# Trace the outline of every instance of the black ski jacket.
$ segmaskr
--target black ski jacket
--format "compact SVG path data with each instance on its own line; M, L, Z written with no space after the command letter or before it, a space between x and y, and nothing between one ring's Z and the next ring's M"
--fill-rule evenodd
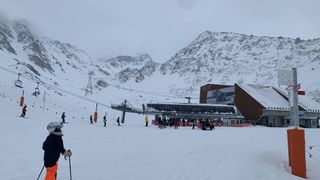
M44 163L45 167L53 167L56 163L58 160L60 156L60 152L62 154L66 151L64 148L62 137L54 134L50 134L46 139L43 144L42 148L44 151Z

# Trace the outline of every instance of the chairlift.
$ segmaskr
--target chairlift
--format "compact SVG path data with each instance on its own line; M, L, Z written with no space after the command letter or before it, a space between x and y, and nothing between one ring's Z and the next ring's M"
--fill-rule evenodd
M18 79L14 81L14 84L16 87L23 88L22 85L22 81L20 79L21 74L19 72L18 75Z
M40 95L39 84L39 82L37 82L37 88L36 86L35 90L32 95L36 96Z

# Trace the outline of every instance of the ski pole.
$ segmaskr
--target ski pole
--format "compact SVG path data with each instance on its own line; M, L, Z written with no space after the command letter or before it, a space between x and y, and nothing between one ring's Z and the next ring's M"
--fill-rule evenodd
M69 164L70 176L70 180L72 180L72 176L71 167L71 159L69 155Z
M39 180L40 177L44 168L44 166L43 166L37 179L38 180Z

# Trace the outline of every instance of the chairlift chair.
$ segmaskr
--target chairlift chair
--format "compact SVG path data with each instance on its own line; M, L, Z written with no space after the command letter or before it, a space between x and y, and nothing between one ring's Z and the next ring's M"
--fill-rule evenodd
M14 81L14 84L16 87L23 88L22 85L22 81L20 79L20 75L22 74L18 73L18 79Z
M40 95L39 84L39 82L37 82L37 88L36 86L35 90L32 95L36 96Z

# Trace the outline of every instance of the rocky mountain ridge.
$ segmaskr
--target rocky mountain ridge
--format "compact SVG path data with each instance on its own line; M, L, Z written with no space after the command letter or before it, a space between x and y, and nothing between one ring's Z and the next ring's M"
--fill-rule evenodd
M149 54L138 54L140 55L132 56L118 56L114 58L108 59L100 59L100 62L102 62L106 64L109 69L113 72L114 76L113 80L118 81L121 83L125 83L131 79L138 83L143 80L147 77L149 77L157 70L160 65L160 63L154 62L150 56Z
M148 54L141 54L134 56L119 56L109 59L94 60L84 51L79 49L72 45L48 38L40 38L30 30L27 24L19 21L12 22L0 21L0 57L7 59L2 65L31 76L35 79L40 79L58 86L60 85L69 86L64 83L75 84L77 88L83 89L86 83L82 81L87 78L90 73L97 89L107 88L109 84L120 84L124 86L138 86L144 82L162 83L170 93L180 96L198 92L201 85L211 83L232 84L236 82L269 85L277 85L277 70L297 67L301 83L310 96L320 103L320 83L316 78L320 73L320 39L304 40L296 38L257 36L224 32L211 32L207 31L201 34L187 46L179 51L165 63L155 63ZM61 79L68 80L62 83ZM165 79L159 82L158 79Z
M277 69L289 69L297 66L301 81L309 88L310 92L315 91L319 88L319 84L317 80L304 79L303 74L306 72L316 75L319 73L320 61L320 38L309 40L303 40L299 38L294 39L290 38L280 37L255 36L236 33L219 32L212 32L206 31L200 35L189 45L182 49L166 62L160 66L160 70L162 74L176 74L184 78L184 81L192 85L197 86L200 84L212 83L231 84L238 82L242 83L246 83L270 85L277 85Z

